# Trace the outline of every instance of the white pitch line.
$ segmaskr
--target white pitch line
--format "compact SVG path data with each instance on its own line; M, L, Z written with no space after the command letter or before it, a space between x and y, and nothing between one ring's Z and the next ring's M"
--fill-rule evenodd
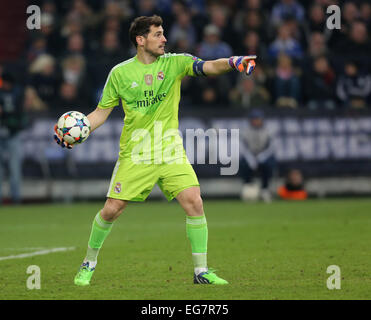
M56 252L61 252L73 250L76 248L74 247L62 247L60 248L55 248L43 250L27 253L20 254L16 255L12 255L3 257L0 257L0 261L5 260L13 259L17 259L26 258L38 255L43 255Z

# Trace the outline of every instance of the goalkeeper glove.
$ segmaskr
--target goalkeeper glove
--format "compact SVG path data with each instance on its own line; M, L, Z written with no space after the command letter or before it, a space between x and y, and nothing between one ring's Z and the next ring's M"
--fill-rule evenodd
M58 127L57 124L54 127L54 133L55 131L54 138L54 139L62 148L67 147L68 149L72 149L73 145L69 144L63 140L63 139L59 134L57 130Z
M245 70L247 75L250 75L255 68L255 60L257 56L255 55L250 55L248 56L233 56L229 58L229 64L233 69L237 69L240 73L241 72Z

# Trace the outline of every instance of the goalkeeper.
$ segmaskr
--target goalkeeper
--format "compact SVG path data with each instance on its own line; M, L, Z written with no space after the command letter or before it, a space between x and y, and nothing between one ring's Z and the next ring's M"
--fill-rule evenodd
M208 230L201 197L198 179L186 156L181 138L178 132L178 112L181 80L185 76L197 76L220 75L232 70L245 71L248 75L254 70L256 56L236 56L206 62L189 54L177 54L165 53L166 40L162 26L162 18L155 15L150 17L141 16L135 19L130 26L129 35L137 50L136 56L113 67L107 78L101 98L96 109L88 115L92 132L103 124L113 109L121 100L125 114L124 124L120 140L120 153L113 172L104 207L97 213L93 221L86 255L74 280L76 285L89 285L91 278L96 267L98 254L115 221L123 211L129 201L144 201L156 183L169 201L176 198L186 213L186 234L190 241L194 266L194 284L227 284L227 281L217 276L213 270L207 267L207 250ZM72 148L56 132L55 139L63 147ZM155 139L160 131L162 139Z

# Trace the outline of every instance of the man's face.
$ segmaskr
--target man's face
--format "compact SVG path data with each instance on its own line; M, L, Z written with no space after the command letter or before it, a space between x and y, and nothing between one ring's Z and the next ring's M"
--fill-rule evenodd
M252 118L250 121L252 126L258 128L262 126L263 124L263 119L261 118Z
M316 60L314 65L315 69L318 73L325 73L328 69L328 63L326 59L327 58L321 57Z
M147 37L142 37L143 39L143 47L145 51L156 57L164 54L165 52L165 45L167 41L167 40L164 35L162 26L157 27L152 25L150 28L150 32L148 33Z

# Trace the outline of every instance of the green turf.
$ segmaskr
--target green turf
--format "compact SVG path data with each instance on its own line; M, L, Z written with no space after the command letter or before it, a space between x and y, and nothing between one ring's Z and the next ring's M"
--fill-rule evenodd
M209 228L209 266L218 269L217 274L229 281L231 285L218 286L193 285L193 269L189 242L185 232L185 217L178 203L150 202L130 204L123 215L117 220L100 253L99 262L90 287L75 287L72 281L85 253L92 220L102 203L82 203L70 205L32 205L0 208L0 257L59 247L76 247L73 251L52 253L33 257L0 261L0 299L212 299L371 299L371 250L371 199L351 199L347 200L323 200L291 203L283 202L247 204L236 201L205 201L204 206ZM26 288L27 275L26 270L29 265L38 265L41 270L41 290L30 290ZM341 290L327 290L326 281L329 276L326 272L328 265L338 265L341 269Z

